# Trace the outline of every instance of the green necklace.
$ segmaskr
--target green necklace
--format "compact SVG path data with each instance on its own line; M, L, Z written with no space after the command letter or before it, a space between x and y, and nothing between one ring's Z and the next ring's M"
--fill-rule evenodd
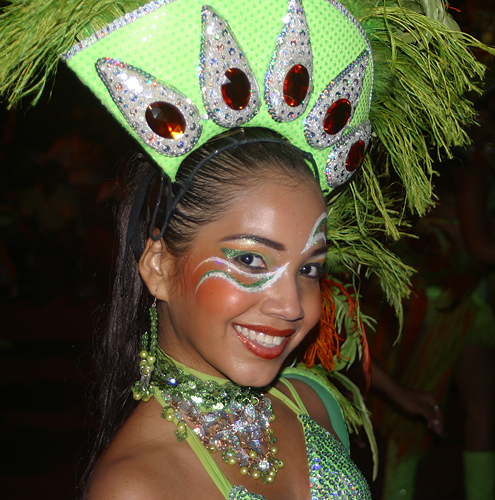
M194 432L210 452L220 451L224 462L231 465L239 465L241 475L248 475L256 479L261 478L264 483L272 483L279 469L284 467L284 462L275 457L278 450L275 445L277 441L269 424L275 419L270 399L258 389L240 386L225 379L205 375L189 368L171 359L158 348L151 378L151 385L159 389L165 402L162 417L169 421L176 422L177 428L175 434L180 441L186 438L189 427Z

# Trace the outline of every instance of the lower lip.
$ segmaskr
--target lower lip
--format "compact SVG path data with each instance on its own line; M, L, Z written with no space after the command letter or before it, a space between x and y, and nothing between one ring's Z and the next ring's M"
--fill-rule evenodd
M260 358L268 360L275 359L279 357L283 352L288 342L290 337L286 337L284 341L278 346L268 348L263 346L239 333L235 328L233 328L239 339L248 350Z

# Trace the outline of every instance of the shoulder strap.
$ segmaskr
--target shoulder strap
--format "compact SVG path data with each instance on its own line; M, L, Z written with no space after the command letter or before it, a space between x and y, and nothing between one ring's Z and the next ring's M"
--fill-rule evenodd
M322 401L326 409L333 427L342 444L349 450L350 447L348 434L341 409L333 393L338 390L327 379L310 369L297 367L290 367L283 370L281 380L284 378L300 380L312 388L318 395Z
M211 454L192 430L188 429L186 440L189 445L202 464L205 469L219 490L226 500L229 500L230 494L232 488L231 484L214 459ZM164 406L165 402L162 397L161 391L155 388L154 395L161 405ZM177 424L178 420L174 417L174 423Z

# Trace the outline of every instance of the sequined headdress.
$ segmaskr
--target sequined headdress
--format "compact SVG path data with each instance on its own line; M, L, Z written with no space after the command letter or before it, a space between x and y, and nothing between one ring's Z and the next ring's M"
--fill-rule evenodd
M389 301L399 310L411 272L383 243L383 235L399 238L405 207L421 215L432 203L431 180L434 162L469 142L465 129L475 121L474 108L466 93L478 92L484 69L471 53L471 47L492 51L458 29L446 12L443 0L394 0L209 0L158 0L147 3L137 0L9 0L0 14L0 92L11 105L30 94L35 102L62 57L172 180L184 155L217 134L234 127L266 127L279 132L295 146L312 154L316 162L323 191L329 194L331 215L328 223L329 261L351 271L360 268L377 275ZM332 288L327 298L334 301L333 326L349 321L349 292L341 285ZM346 360L352 360L355 352L345 351ZM404 189L391 189L392 179ZM353 327L360 332L359 317Z
M363 156L371 135L369 116L373 70L370 44L362 28L352 15L339 2L290 0L241 2L214 0L207 5L197 0L162 0L149 3L123 16L71 48L63 58L129 132L135 137L173 181L184 155L226 129L242 126L261 126L278 131L296 146L312 153L319 168L322 188L327 191L348 179ZM346 40L345 51L342 46L342 39Z

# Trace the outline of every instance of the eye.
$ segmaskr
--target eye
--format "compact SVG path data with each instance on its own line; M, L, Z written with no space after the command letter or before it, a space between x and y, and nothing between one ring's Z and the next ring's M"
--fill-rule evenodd
M324 269L324 265L319 263L309 263L311 264L307 264L300 269L300 274L312 279L317 280L318 280L322 277Z
M254 253L244 253L237 256L235 260L242 264L244 266L250 269L255 270L266 270L267 266L262 256L258 255Z

